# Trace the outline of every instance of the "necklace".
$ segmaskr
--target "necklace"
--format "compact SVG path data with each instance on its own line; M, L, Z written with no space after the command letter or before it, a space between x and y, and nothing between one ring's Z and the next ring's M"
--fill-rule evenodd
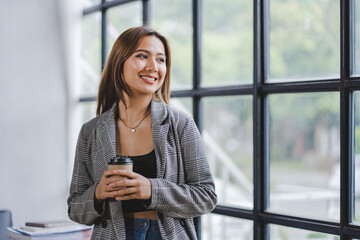
M120 121L123 123L124 123L125 126L131 129L131 132L134 133L136 132L136 127L137 129L140 125L151 112L150 110L144 117L135 127L131 127L126 124L123 119L119 116Z

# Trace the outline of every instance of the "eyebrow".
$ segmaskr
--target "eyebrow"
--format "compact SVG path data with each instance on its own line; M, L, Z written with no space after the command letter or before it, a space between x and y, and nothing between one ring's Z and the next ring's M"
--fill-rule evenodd
M138 49L134 52L136 53L137 52L143 52L150 53L150 51L145 49ZM158 55L167 56L163 53L160 52L155 55Z

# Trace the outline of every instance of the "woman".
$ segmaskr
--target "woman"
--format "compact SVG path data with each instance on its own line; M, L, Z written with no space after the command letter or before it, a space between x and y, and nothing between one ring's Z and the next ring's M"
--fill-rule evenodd
M97 117L84 124L79 135L75 159L74 169L68 202L68 210L69 218L80 223L94 226L92 239L145 239L177 239L196 239L193 217L210 212L215 206L217 199L215 192L213 179L208 166L202 139L192 118L183 113L168 106L169 96L171 56L167 39L148 27L136 27L125 31L115 42L102 74L98 96ZM134 163L134 172L107 170L107 161L116 155L132 156Z

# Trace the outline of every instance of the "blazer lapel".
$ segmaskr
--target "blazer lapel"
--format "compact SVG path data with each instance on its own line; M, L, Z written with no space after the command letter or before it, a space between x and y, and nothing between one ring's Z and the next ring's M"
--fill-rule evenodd
M154 144L154 148L156 156L156 165L157 167L156 174L159 179L164 177L167 153L166 148L166 142L169 129L169 122L167 118L168 114L167 113L166 105L161 102L157 102L153 100L151 103L151 119L152 135Z
M116 135L115 114L114 112L116 105L115 103L114 106L106 112L102 114L102 118L100 120L99 125L97 128L97 155L103 159L97 159L100 161L99 164L100 170L99 168L100 179L102 176L104 171L107 170L107 162L112 158L116 156Z
M116 156L116 130L115 111L118 104L114 104L112 108L103 114L103 127L99 135L100 140L101 138L102 151L104 151L104 159L102 163L104 166L104 170L107 170L107 163L111 158ZM120 233L122 228L124 228L124 222L122 216L122 206L120 201L109 201L110 214L117 238L117 239L121 239Z

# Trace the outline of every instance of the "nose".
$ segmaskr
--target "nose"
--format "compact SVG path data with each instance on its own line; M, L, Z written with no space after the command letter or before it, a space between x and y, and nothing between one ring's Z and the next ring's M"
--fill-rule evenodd
M156 72L158 71L158 67L156 61L156 59L154 58L149 58L147 62L146 69L144 70Z

